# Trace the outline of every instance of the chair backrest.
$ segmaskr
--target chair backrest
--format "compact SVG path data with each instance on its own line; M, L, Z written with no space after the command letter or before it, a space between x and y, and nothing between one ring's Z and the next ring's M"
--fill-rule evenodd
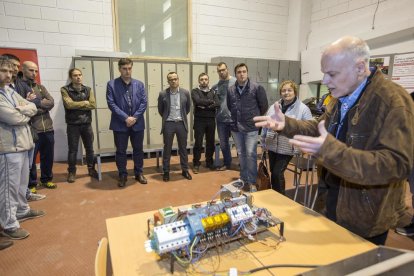
M108 239L104 236L99 242L98 248L97 251L95 258L95 276L106 276L107 274L107 263L108 243Z

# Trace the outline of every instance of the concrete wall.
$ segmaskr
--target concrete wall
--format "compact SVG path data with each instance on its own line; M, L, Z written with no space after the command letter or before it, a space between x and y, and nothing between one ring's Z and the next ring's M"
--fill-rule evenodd
M207 1L199 0L193 0L192 5L192 60L204 62L209 61L211 57L223 56L242 57L253 57L267 59L279 59L285 57L286 48L289 5L288 0L228 0L224 1L218 0L211 0Z
M67 83L67 71L71 66L72 58L75 54L75 49L107 51L113 51L113 36L112 5L111 0L99 0L95 1L81 0L8 0L0 2L0 47L25 48L36 49L38 53L41 81L53 96L55 100L55 106L50 113L54 119L55 137L55 160L66 160L67 156L66 125L64 121L64 112L59 88Z
M321 53L324 47L344 35L353 35L361 37L367 41L372 51L373 55L413 51L414 47L414 22L413 17L414 1L410 0L379 0L379 5L377 6L378 0L312 0L312 7L310 29L307 46L301 53L302 71L302 82L306 83L320 80L322 76L320 72L320 59Z

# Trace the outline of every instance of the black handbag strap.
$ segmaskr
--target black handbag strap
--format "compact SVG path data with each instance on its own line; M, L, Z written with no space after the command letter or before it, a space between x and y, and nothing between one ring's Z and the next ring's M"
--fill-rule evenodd
M261 157L261 160L264 165L266 168L267 170L269 167L267 161L267 150L263 150Z

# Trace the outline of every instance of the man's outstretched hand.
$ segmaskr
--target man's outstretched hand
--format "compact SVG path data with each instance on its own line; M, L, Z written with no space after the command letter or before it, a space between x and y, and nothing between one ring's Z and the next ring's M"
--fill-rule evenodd
M285 116L280 109L279 104L277 101L273 106L274 106L275 113L271 116L257 116L253 118L256 127L262 127L272 129L275 131L280 131L284 128L285 124Z
M291 139L289 141L291 144L299 148L302 152L311 154L315 154L318 153L322 145L325 141L328 134L327 130L325 127L325 121L323 120L318 124L318 128L320 135L321 136L315 137L300 135L296 135Z

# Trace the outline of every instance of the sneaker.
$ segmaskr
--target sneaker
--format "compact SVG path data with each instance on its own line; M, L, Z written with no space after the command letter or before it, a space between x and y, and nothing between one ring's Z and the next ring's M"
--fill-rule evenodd
M98 173L95 168L91 168L89 169L88 170L88 175L92 177L92 178L99 179L99 177Z
M57 185L50 181L46 183L41 183L42 186L48 189L53 189L57 188Z
M26 220L35 218L44 216L46 213L44 211L40 210L36 210L30 209L28 213L23 216L19 218L17 218L19 222L22 222Z
M27 197L27 201L29 202L42 200L42 199L46 198L46 195L40 194L36 194L30 193Z
M199 172L199 166L194 166L193 168L193 172L194 174L198 174Z
M230 166L222 165L224 166L217 167L217 171L223 171L230 170Z
M404 227L399 227L395 229L395 232L398 234L406 236L414 236L414 222L411 222L410 224Z
M0 250L3 250L13 245L13 241L9 240L3 240L5 241L0 241Z
M32 194L37 194L37 190L36 187L32 187L30 188L29 189Z
M70 172L68 173L67 182L70 183L74 183L76 179L76 174L72 172Z
M21 228L18 228L14 230L10 230L4 229L1 233L2 236L15 240L18 240L23 239L29 236L31 234L25 230Z

